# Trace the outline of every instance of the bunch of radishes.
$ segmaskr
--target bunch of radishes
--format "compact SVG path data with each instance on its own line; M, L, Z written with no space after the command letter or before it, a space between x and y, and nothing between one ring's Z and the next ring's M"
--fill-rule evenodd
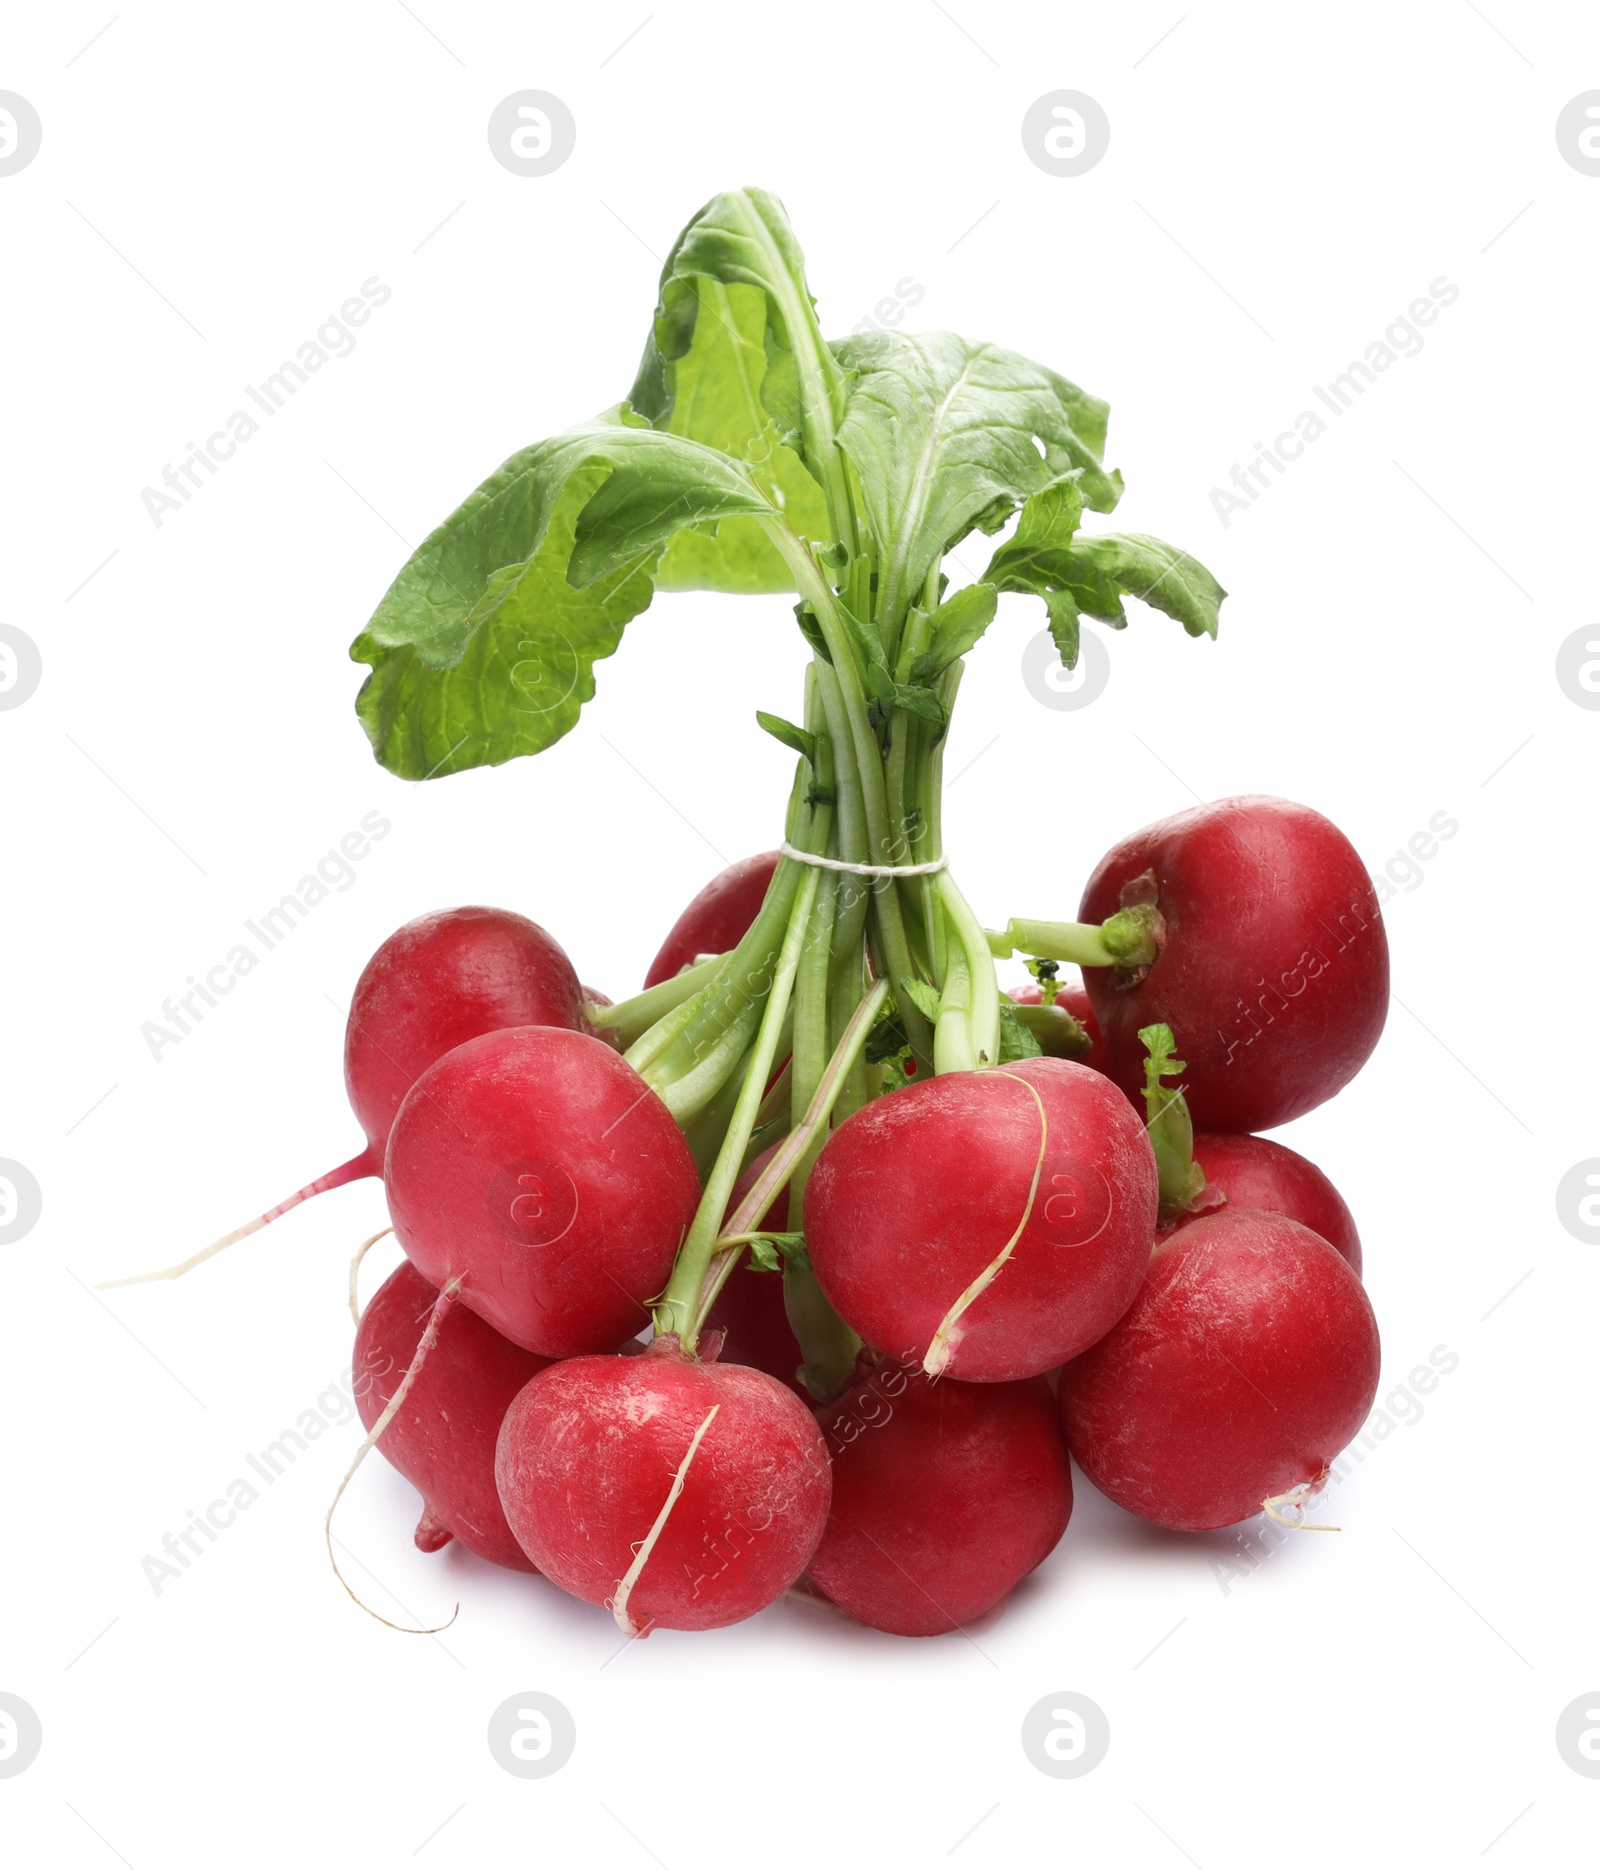
M1056 1545L1072 1509L1068 1450L1109 1496L1163 1527L1212 1529L1265 1510L1292 1524L1372 1402L1379 1349L1349 1212L1312 1164L1255 1134L1309 1110L1346 1084L1376 1044L1387 1006L1387 949L1370 881L1346 839L1315 811L1264 797L1230 799L1146 828L1101 860L1073 923L1020 920L987 932L954 883L941 838L942 757L965 661L1009 592L1041 598L1063 663L1077 659L1081 613L1121 628L1130 595L1213 637L1223 591L1194 558L1145 534L1081 531L1122 495L1103 463L1106 405L1028 358L946 333L821 337L795 237L775 199L749 188L717 197L679 235L628 401L503 463L412 555L351 650L370 669L356 708L383 765L418 780L538 752L571 729L627 622L662 588L790 592L811 657L800 721L757 717L797 758L781 850L733 867L689 905L634 996L615 1005L582 987L562 947L521 915L472 907L419 918L384 942L357 984L346 1039L346 1080L367 1148L229 1240L330 1186L380 1173L405 1262L360 1317L355 1367L368 1439L423 1492L420 1547L458 1540L493 1562L539 1571L635 1633L728 1625L799 1589L876 1628L917 1635L954 1629L993 1606ZM954 545L1015 522L978 581L952 592L942 565ZM994 960L1021 952L1033 980L1003 995Z

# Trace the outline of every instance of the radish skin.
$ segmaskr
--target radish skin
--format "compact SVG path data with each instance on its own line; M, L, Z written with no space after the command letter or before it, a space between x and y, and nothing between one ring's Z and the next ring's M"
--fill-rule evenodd
M1160 1242L1136 1301L1108 1334L1061 1372L1057 1397L1067 1444L1089 1479L1113 1500L1155 1524L1175 1530L1210 1530L1236 1524L1300 1489L1315 1489L1368 1415L1379 1383L1380 1345L1373 1309L1355 1273L1326 1240L1285 1216L1227 1207L1195 1218Z
M1013 1383L971 1384L949 1379L932 1381L920 1370L886 1358L867 1368L836 1402L819 1411L833 1463L834 1505L807 1576L830 1601L861 1622L895 1634L924 1637L961 1629L994 1607L1056 1547L1073 1510L1071 1473L1049 1388L1041 1377Z
M482 1035L449 1052L423 1073L404 1101L390 1137L384 1174L391 1218L401 1244L424 1278L440 1288L459 1280L461 1301L516 1345L552 1358L610 1349L648 1323L647 1302L662 1290L700 1197L699 1180L686 1142L661 1101L613 1049L592 1035L550 1027L522 1027Z
M938 1346L947 1375L979 1382L1016 1380L1051 1370L1107 1332L1138 1291L1155 1234L1158 1175L1144 1126L1124 1096L1101 1074L1067 1061L1034 1057L997 1070L940 1075L875 1099L834 1132L812 1171L804 1197L805 1239L821 1288L840 1315L870 1344L923 1360Z
M375 1444L387 1461L419 1490L424 1502L415 1542L424 1551L438 1550L453 1537L475 1554L499 1565L525 1571L534 1569L507 1524L495 1484L494 1463L498 1431L511 1400L549 1361L510 1343L463 1305L455 1305L441 1319L433 1351L419 1371L403 1405ZM406 1261L391 1274L368 1304L356 1335L353 1359L357 1405L365 1429L373 1429L414 1356L439 1293Z
M740 1621L774 1602L800 1578L822 1535L832 1488L826 1445L808 1409L775 1379L747 1367L689 1359L671 1338L656 1340L641 1357L582 1357L553 1365L532 1380L514 1400L501 1427L497 1460L498 1488L508 1521L532 1562L563 1588L592 1604L609 1607L628 1634L648 1634L653 1628L710 1629Z

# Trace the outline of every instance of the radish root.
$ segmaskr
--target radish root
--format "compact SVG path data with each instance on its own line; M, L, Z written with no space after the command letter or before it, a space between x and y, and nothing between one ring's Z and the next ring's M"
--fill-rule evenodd
M445 1624L423 1628L399 1625L384 1617L362 1601L341 1572L333 1548L332 1521L340 1499L367 1454L387 1428L403 1404L427 1357L437 1343L441 1325L462 1283L460 1276L443 1287L433 1306L411 1362L396 1391L359 1448L338 1488L325 1517L325 1541L334 1574L352 1601L376 1620L401 1634L436 1634L449 1627L459 1614L459 1602Z
M610 1606L616 1623L625 1636L636 1637L648 1634L648 1626L641 1627L635 1624L628 1611L629 1598L683 1491L689 1470L709 1429L721 1406L714 1403L694 1434L687 1451L675 1474L666 1499L646 1537L638 1547L633 1561L619 1584Z
M376 1173L372 1165L371 1146L359 1155L321 1176L278 1204L185 1260L165 1269L100 1282L95 1289L104 1290L177 1279L231 1245L257 1231L312 1197Z
M1000 1072L1025 1087L1039 1110L1040 1135L1037 1157L1023 1214L1013 1233L1001 1251L967 1288L941 1320L923 1360L923 1370L933 1379L944 1373L958 1339L956 1327L964 1314L996 1278L1016 1247L1032 1216L1046 1154L1048 1135L1048 1120L1042 1100L1037 1091L1028 1081L1008 1072Z
M1270 1497L1262 1502L1262 1509L1274 1522L1290 1530L1338 1532L1343 1529L1337 1526L1305 1523L1302 1515L1310 1498L1317 1490L1317 1483L1307 1482L1279 1495ZM1286 1506L1298 1514L1300 1518L1290 1518L1277 1509Z
M361 1244L351 1262L349 1273L349 1304L352 1317L359 1328L361 1320L358 1293L358 1277L360 1268L367 1253L377 1242L394 1231L391 1224L373 1234Z

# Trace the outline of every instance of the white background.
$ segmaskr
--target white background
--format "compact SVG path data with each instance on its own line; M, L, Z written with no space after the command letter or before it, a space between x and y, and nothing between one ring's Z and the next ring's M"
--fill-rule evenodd
M1559 1225L1555 1184L1596 1146L1594 715L1558 689L1556 648L1593 621L1596 225L1600 188L1557 153L1559 107L1600 82L1600 16L1574 5L1084 6L658 4L539 8L394 4L125 7L103 0L11 17L0 74L43 118L40 157L0 183L5 377L0 615L41 645L41 688L1 722L6 1060L0 1150L38 1175L45 1217L0 1256L5 1494L0 1685L39 1711L44 1751L0 1792L0 1830L14 1864L591 1862L1103 1862L1210 1870L1282 1847L1304 1864L1573 1862L1600 1796L1555 1750L1557 1714L1600 1682L1593 1612L1596 1253ZM1120 832L1204 798L1257 789L1311 802L1343 825L1375 872L1441 811L1461 827L1388 908L1398 1004L1373 1064L1339 1101L1280 1133L1331 1172L1361 1221L1390 1394L1440 1344L1460 1365L1332 1496L1342 1534L1299 1537L1248 1572L1232 1535L1161 1535L1081 1489L1067 1538L999 1620L965 1638L899 1641L788 1604L718 1635L661 1634L621 1651L610 1619L536 1581L411 1548L412 1490L373 1461L340 1509L353 1575L391 1616L462 1614L443 1639L397 1636L355 1610L327 1571L320 1520L358 1431L333 1428L178 1580L154 1594L140 1563L325 1391L348 1362L347 1255L383 1218L374 1182L332 1194L181 1283L93 1296L94 1280L175 1260L359 1146L340 1083L341 1005L382 935L423 909L474 900L522 909L557 932L592 986L629 991L682 903L724 860L775 842L790 765L751 713L795 710L804 652L782 600L664 599L633 626L577 731L542 759L409 788L376 768L354 718L348 644L413 542L505 455L627 393L669 243L708 194L749 181L786 199L829 333L847 330L907 278L926 291L907 322L1004 340L1110 399L1124 523L1195 549L1232 591L1215 645L1143 610L1111 647L1111 686L1080 713L1041 708L1019 678L1039 607L1013 598L972 661L949 757L948 847L980 916L1070 914L1092 862ZM153 1062L139 1029L373 809L394 831L198 1030ZM139 497L371 275L393 296L337 359L159 529ZM1460 299L1268 493L1224 529L1208 496L1440 275ZM490 159L488 113L525 86L556 92L577 117L577 153L551 177L518 179ZM1090 92L1111 117L1111 153L1083 178L1044 175L1021 147L1024 109L1060 86ZM553 1779L511 1779L484 1744L490 1711L533 1688L573 1710L578 1751ZM1080 1781L1041 1776L1018 1743L1024 1712L1067 1688L1107 1711L1110 1755Z

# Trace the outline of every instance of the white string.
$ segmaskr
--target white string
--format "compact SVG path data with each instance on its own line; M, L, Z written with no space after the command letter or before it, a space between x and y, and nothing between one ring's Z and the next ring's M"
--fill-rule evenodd
M933 874L946 869L949 861L947 856L919 864L898 866L853 863L805 852L797 849L785 841L780 846L781 855L799 862L832 871L870 877L895 878Z

